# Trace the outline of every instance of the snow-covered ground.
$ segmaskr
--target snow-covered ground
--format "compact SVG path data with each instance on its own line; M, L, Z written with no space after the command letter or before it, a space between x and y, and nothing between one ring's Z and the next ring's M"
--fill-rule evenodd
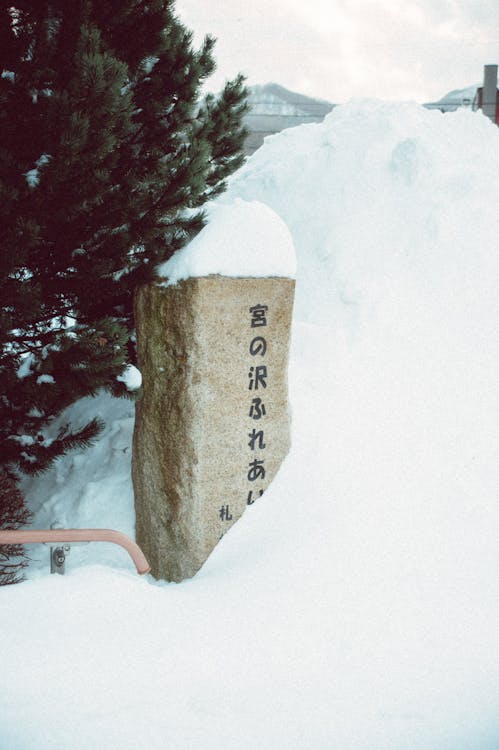
M271 138L233 179L225 202L237 197L269 205L289 226L298 255L297 298L290 369L293 420L292 449L273 485L224 538L197 577L178 585L138 577L124 551L104 544L71 549L66 577L48 575L48 550L34 547L28 583L0 589L2 690L0 697L0 749L45 750L52 748L137 750L496 750L499 746L499 269L499 131L482 116L464 110L445 115L409 104L356 102L336 108L324 123L296 128ZM73 406L72 420L97 411L108 420L100 442L85 453L73 452L44 476L24 483L39 528L56 520L66 526L109 526L133 535L133 502L129 474L133 403L102 397Z

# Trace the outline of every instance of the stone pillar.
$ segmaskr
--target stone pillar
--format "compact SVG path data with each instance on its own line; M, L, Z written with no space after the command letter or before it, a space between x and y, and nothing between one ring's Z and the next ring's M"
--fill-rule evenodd
M132 469L136 509L137 539L156 577L177 582L195 575L225 532L238 520L248 505L257 501L274 477L290 446L290 420L288 404L287 373L290 332L295 281L285 278L236 278L209 276L179 282L176 286L146 285L137 292L135 314L139 365L143 379L143 395L136 406Z

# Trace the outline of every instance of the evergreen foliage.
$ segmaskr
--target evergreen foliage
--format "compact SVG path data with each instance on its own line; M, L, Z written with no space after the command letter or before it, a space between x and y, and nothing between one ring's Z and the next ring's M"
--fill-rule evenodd
M0 471L0 529L15 530L29 522L30 515L24 504L24 498L13 480L4 472ZM0 585L6 585L16 583L22 580L22 571L28 563L22 545L1 545L0 550Z
M213 38L206 38L199 51L193 48L191 34L176 17L171 0L1 0L0 13L0 468L36 473L71 447L91 442L101 427L97 418L77 429L67 426L48 438L47 425L71 402L106 388L116 395L124 395L125 385L115 379L133 357L133 291L153 278L155 265L166 260L203 226L202 205L225 189L225 179L243 162L245 92L242 76L228 83L219 96L200 97L201 86L214 69Z

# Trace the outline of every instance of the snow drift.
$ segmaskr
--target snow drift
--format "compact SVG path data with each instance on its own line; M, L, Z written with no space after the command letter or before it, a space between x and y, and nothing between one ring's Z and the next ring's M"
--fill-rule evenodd
M449 116L411 104L383 103L372 101L357 101L336 108L321 124L299 126L267 139L264 145L232 179L227 199L236 196L265 203L280 215L291 231L298 257L296 319L341 327L351 321L358 312L369 310L369 303L384 296L386 282L393 287L402 276L423 280L433 278L442 298L459 279L472 295L477 275L486 279L482 266L491 262L491 244L498 231L499 165L499 130L480 114L461 109ZM473 268L470 279L462 279Z
M232 180L226 201L241 198L266 204L289 226L297 252L297 305L290 375L294 446L271 489L226 536L196 578L177 586L136 579L120 550L75 549L66 578L48 577L46 561L33 562L30 582L0 591L3 692L0 698L0 747L22 750L68 747L233 750L285 748L291 750L494 750L498 747L499 487L499 255L494 243L499 230L499 131L480 115L462 111L445 115L411 105L367 101L340 106L320 125L298 127L271 138ZM45 477L24 482L39 527L55 516L67 526L109 525L133 535L133 516L129 464L132 417L129 403L102 398L77 404L65 419L99 410L109 423L100 443L86 453L64 457Z

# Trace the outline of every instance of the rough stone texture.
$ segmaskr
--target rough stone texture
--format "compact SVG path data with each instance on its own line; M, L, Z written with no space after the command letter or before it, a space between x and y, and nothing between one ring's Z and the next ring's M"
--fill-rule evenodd
M189 279L174 286L147 285L136 294L138 360L143 379L143 397L137 402L132 467L137 519L137 539L157 577L176 582L195 575L225 532L270 484L290 446L287 370L294 287L294 280L281 278L232 278L213 276Z

